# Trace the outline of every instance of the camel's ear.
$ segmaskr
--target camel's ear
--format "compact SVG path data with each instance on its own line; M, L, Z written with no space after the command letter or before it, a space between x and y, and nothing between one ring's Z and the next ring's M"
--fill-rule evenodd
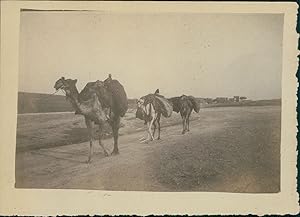
M60 78L63 80L65 80L65 78L63 77Z

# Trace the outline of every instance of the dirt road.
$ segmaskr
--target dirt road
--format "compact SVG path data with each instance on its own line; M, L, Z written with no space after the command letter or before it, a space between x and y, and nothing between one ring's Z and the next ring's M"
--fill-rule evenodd
M138 140L146 133L142 132L136 132L125 135L121 128L120 146L120 155L116 156L104 157L101 149L95 140L94 145L94 153L91 164L86 164L89 146L87 142L76 144L33 150L17 153L16 158L16 187L27 188L62 188L85 189L149 191L210 191L233 192L279 192L280 186L280 106L260 106L256 107L211 108L200 110L199 114L192 113L191 132L181 136L181 125L173 125L163 128L161 139L143 145ZM104 143L108 149L112 151L112 139L105 139Z

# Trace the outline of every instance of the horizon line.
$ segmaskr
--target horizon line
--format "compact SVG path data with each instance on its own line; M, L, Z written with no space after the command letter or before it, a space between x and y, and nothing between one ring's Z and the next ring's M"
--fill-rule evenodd
M245 96L243 95L236 95L232 96L224 96L210 97L206 97L194 96L195 98L208 99L215 99L219 97L224 98L222 97L227 98L225 97L230 98L236 96L243 97ZM246 101L247 100L251 100L255 101L262 100L278 100L283 98L279 97L281 98L265 98L253 99L249 98L246 96L244 97L247 97ZM18 93L22 93L37 94L47 95L51 95L54 93L47 93L35 92L19 91L18 92ZM132 98L133 97L128 97L129 100L134 99L139 99L134 97ZM52 95L55 96L66 96L64 95ZM168 98L170 97L165 97Z

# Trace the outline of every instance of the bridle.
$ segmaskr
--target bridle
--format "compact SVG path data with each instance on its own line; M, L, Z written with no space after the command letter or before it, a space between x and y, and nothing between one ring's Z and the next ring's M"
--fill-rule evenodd
M57 90L53 93L49 95L45 98L43 99L47 99L54 95L59 91L61 90L65 93L64 94L66 93L61 89L59 89Z
M63 84L61 87L51 94L44 99L47 99L54 95L59 91L61 90L65 96L66 94L66 93L64 89L65 85Z

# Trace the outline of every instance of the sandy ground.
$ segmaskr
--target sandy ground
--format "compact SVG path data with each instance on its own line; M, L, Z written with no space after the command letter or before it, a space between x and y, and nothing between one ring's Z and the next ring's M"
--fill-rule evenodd
M161 120L164 127L162 130L161 139L143 145L138 141L145 133L139 130L131 132L125 126L121 130L121 135L119 141L120 155L105 157L96 140L94 144L94 154L91 164L85 163L87 159L89 146L87 142L39 149L27 149L16 154L16 188L61 188L115 190L146 191L207 191L230 192L280 192L280 118L281 110L280 106L259 106L255 107L234 107L201 109L199 114L192 113L191 132L181 136L181 127L178 114L174 114L176 121L170 125L166 119ZM104 143L108 150L112 150L112 139L105 139ZM129 118L127 124L131 123Z

